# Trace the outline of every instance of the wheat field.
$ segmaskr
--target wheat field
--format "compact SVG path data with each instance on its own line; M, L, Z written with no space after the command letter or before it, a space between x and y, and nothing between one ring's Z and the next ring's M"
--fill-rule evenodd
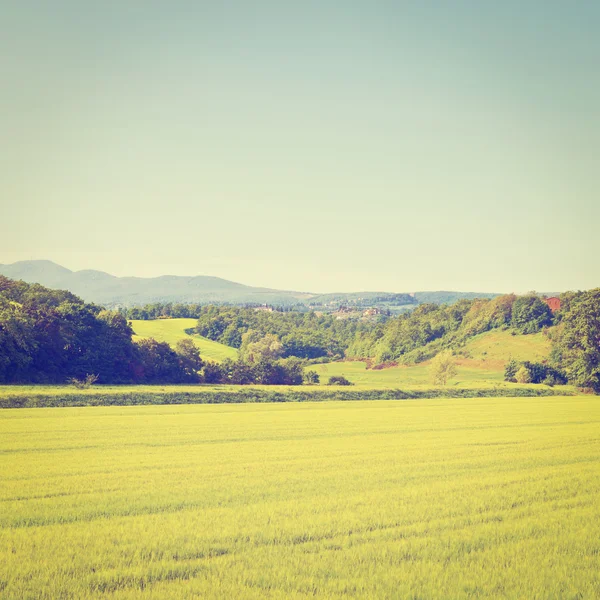
M0 410L0 595L3 599L174 598L546 598L600 598L600 404L595 396L562 397L264 404L25 409Z

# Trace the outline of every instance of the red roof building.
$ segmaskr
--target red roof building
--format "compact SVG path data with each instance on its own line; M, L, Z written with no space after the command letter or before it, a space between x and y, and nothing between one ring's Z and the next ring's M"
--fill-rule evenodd
M550 309L553 313L561 309L561 302L559 298L555 297L551 297L545 299L546 304L548 305Z

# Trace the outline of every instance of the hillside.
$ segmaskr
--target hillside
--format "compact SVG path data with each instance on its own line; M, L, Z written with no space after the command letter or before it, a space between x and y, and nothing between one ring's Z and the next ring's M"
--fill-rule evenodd
M134 338L153 338L159 341L169 343L173 348L180 339L191 338L199 349L203 359L207 359L216 362L220 362L228 358L235 360L238 356L238 350L198 335L189 336L185 331L196 326L196 319L160 319L158 320L132 320L131 323L135 334Z
M495 294L452 292L420 292L414 293L364 292L319 294L249 286L217 277L201 275L195 276L175 276L167 275L149 278L137 277L118 277L98 270L87 270L73 271L48 260L32 260L0 265L0 275L30 283L38 283L50 288L68 290L86 301L108 306L137 306L159 302L242 305L247 304L306 307L329 311L346 304L359 310L369 307L376 307L397 311L413 307L422 302L446 303L465 297L489 297Z
M527 335L512 335L510 331L494 330L474 336L469 339L456 358L457 374L449 382L450 386L466 387L511 386L504 381L504 367L510 358L520 361L540 362L548 358L551 346L550 340L542 333ZM431 385L430 368L430 361L408 366L397 366L380 369L368 369L365 362L357 361L340 361L340 362L312 365L309 368L317 372L324 384L330 376L344 376L357 386L368 388L399 388Z
M542 333L523 335L515 335L509 330L492 330L473 337L468 341L462 350L464 355L471 359L497 363L503 368L506 362L511 358L520 361L540 362L548 358L551 348L551 340Z

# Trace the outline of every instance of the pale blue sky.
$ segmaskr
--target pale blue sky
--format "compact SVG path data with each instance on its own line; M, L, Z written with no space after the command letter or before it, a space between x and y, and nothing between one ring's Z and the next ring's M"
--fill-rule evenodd
M0 7L0 263L36 258L51 259L73 269L94 268L120 275L208 274L256 285L317 291L455 289L485 291L559 290L600 286L600 75L600 1L280 2L89 2L75 1L31 2L14 0Z

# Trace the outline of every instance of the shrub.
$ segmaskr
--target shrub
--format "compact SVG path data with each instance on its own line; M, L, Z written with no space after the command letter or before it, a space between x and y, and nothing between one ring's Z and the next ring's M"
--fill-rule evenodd
M523 365L516 373L515 378L518 383L524 384L531 383L531 374L528 368Z
M456 365L451 350L444 350L434 357L431 363L431 376L432 382L436 385L446 385L449 379L450 379L456 375L457 371Z
M343 376L331 376L328 381L327 385L349 386L354 385L348 379Z
M507 363L505 367L504 380L508 382L516 382L516 375L519 369L519 362L511 357Z
M316 371L312 370L309 370L304 373L304 383L310 385L315 385L320 383L320 379L319 375Z
M99 376L94 374L87 374L84 379L80 379L73 377L68 379L68 383L72 385L78 389L89 389L92 385L98 381Z

